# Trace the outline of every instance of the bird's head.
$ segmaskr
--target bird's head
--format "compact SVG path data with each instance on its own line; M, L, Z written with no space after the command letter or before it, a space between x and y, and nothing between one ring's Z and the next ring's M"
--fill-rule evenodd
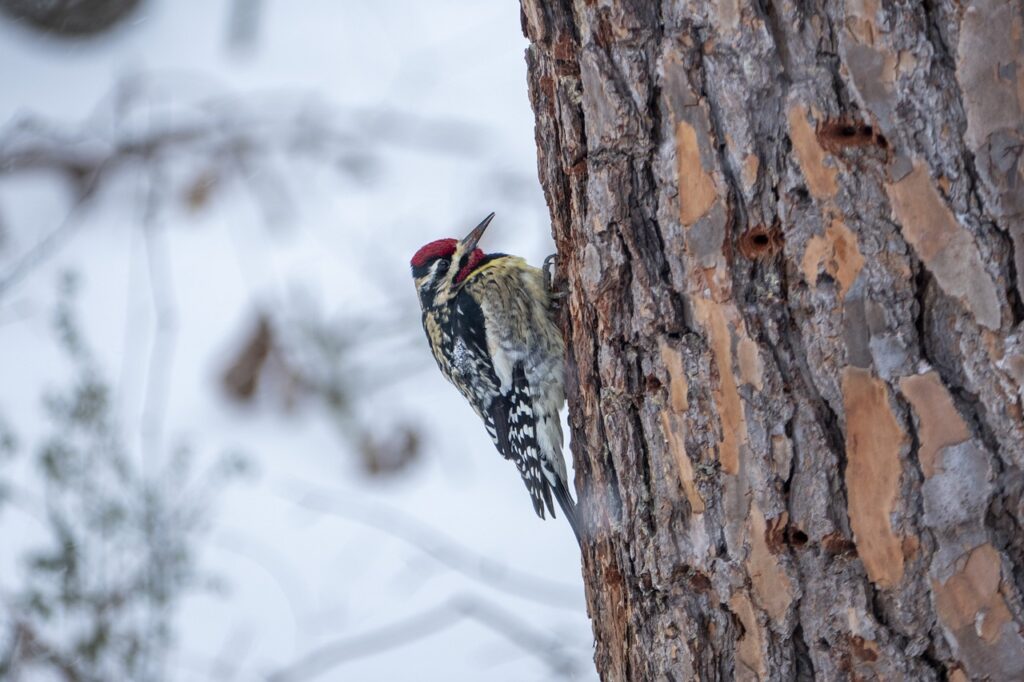
M462 240L452 238L436 240L425 245L416 252L410 263L415 284L420 297L421 305L424 309L445 304L456 294L460 286L487 256L476 246L495 214L491 213Z

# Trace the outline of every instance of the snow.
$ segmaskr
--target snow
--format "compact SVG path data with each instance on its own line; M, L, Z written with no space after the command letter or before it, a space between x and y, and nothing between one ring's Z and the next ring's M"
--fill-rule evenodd
M322 645L375 631L471 594L497 604L531 627L561 643L579 664L577 679L593 679L590 626L585 611L578 551L566 521L537 520L516 469L499 457L475 414L438 372L422 337L407 260L419 245L439 237L460 236L493 209L499 213L482 246L523 256L537 265L553 250L536 163L518 7L515 2L265 2L256 49L246 58L225 48L228 2L144 2L142 13L98 43L57 44L0 21L0 124L32 115L70 126L106 121L115 105L107 95L128 76L143 79L154 102L188 103L206 97L311 99L363 122L367 145L383 151L378 184L359 185L311 163L283 178L294 204L279 228L267 227L251 195L234 190L196 214L173 208L162 209L149 242L131 198L145 186L138 177L120 176L53 255L0 297L0 413L31 446L45 431L38 395L65 380L70 369L52 341L49 324L57 274L70 265L82 275L81 311L85 332L117 390L118 411L134 447L159 442L158 458L182 441L193 445L201 468L226 449L250 455L257 475L224 489L216 501L200 553L201 567L225 584L224 591L189 595L174 614L177 640L168 665L171 680L258 679L292 665ZM329 414L314 408L285 413L266 400L244 410L225 401L217 380L258 305L285 312L303 300L328 320L386 309L399 310L409 329L410 370L400 381L382 382L359 406L360 415L385 427L407 418L428 433L426 458L396 478L369 478L360 472ZM476 618L468 617L395 649L374 652L327 667L316 679L397 680L550 680L552 668ZM0 249L0 276L41 236L61 223L66 205L60 185L34 177L0 178L0 204L9 245ZM17 550L31 545L40 528L18 510L0 513L0 587L18 578ZM474 579L479 557L558 586L529 600L517 581ZM395 530L423 526L471 554L459 571L437 559L431 540L418 547ZM367 351L362 372L371 380L395 353L385 345ZM166 300L154 302L150 272L165 272ZM166 362L150 370L153 344L164 344ZM374 127L391 113L403 128ZM28 477L25 466L15 466L12 475Z

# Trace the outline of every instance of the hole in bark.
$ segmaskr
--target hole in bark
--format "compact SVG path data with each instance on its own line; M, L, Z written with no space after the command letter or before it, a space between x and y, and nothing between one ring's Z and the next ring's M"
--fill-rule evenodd
M662 387L662 383L657 377L653 375L648 375L645 384L646 392L651 393L658 391Z
M805 545L808 541L808 537L806 533L798 528L790 527L788 530L788 541L791 546L798 547Z
M845 148L875 146L886 150L889 144L881 134L876 132L872 125L858 122L848 117L835 119L829 119L819 125L816 131L816 136L821 146L834 154L840 154Z
M763 225L757 225L744 233L739 240L739 251L747 260L757 260L766 258L773 255L779 251L783 243L782 232L777 225L770 228Z

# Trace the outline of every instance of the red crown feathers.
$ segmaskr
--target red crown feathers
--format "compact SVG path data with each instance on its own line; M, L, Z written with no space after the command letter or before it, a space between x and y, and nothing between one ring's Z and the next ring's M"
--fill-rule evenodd
M433 259L452 256L456 251L458 243L456 239L449 238L434 241L427 244L419 249L410 261L411 267L416 268L424 266ZM454 280L456 284L460 283L486 258L486 254L479 247L471 253L466 264L459 272Z
M427 244L420 248L412 258L410 263L413 268L421 267L431 260L440 257L450 257L456 250L458 243L457 239L449 238L434 241Z

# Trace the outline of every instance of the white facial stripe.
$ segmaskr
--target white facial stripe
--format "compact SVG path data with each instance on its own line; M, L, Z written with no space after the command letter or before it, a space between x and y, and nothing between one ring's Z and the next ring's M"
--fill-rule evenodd
M436 283L440 283L447 274L448 270L446 269L442 269L442 264L448 263L443 259L438 259L432 267L431 274L431 280Z

